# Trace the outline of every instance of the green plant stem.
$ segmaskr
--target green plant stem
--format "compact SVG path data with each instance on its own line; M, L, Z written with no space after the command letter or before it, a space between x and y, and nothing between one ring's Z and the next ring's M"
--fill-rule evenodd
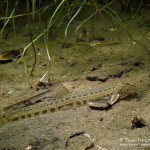
M0 33L1 38L2 38L3 33L6 26L9 22L10 20L10 18L8 19L7 20L5 16L5 21L2 29ZM18 3L18 0L16 0L14 9L12 11L10 15L10 17L13 17L13 15L15 11L16 7ZM8 15L8 1L7 3L6 16Z
M74 15L70 20L65 30L65 38L67 38L67 34L68 28L69 27L71 23L78 14L82 8L84 3L87 1L85 0L83 2L77 11Z
M83 24L93 17L96 13L97 15L97 11L93 13L88 17L84 20L82 21L80 25L76 27L75 34L81 27L82 25L83 27ZM109 3L103 7L99 9L99 12L104 10L110 6L111 4L115 2L115 0L113 0L113 1Z
M62 0L62 1L56 9L53 14L49 22L47 29L46 29L38 36L31 42L25 47L24 46L24 50L21 57L18 61L17 63L19 63L22 59L22 58L27 50L27 49L32 43L33 42L34 43L36 41L47 32L47 39L48 37L48 32L49 30L55 22L56 20L53 21L53 19L57 12L61 6L65 1L66 0ZM48 46L47 49L47 55L49 53L48 50Z
M28 83L30 86L30 88L34 88L33 87L29 79L29 76L27 67L24 57L22 55L22 58L24 66L25 75ZM21 54L21 49L20 52Z

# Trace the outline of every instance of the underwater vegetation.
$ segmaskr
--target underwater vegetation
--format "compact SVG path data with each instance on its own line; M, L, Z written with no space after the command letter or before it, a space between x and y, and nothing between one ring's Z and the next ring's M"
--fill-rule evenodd
M35 47L35 42L42 38L44 41L45 49L47 54L49 69L51 65L51 57L49 52L49 48L48 41L52 36L53 32L52 33L53 28L58 28L65 23L64 37L67 38L68 34L68 30L71 25L76 19L80 20L79 24L76 27L74 33L75 33L80 29L85 26L85 24L89 21L95 16L97 15L105 21L103 22L107 22L107 19L111 20L112 24L112 29L116 34L118 36L120 32L125 31L127 35L131 39L144 46L143 44L133 38L129 32L126 24L123 17L121 17L121 14L126 13L131 13L131 18L135 17L139 14L143 7L149 4L149 0L100 0L102 1L94 0L51 0L53 1L31 0L22 1L16 0L15 1L9 0L0 0L0 41L7 44L7 40L10 30L12 30L14 34L14 37L16 37L16 30L18 26L22 26L28 23L28 35L30 38L30 42L25 46L21 52L21 57L18 62L23 61L26 76L30 86L32 86L29 81L29 76L33 76L33 74L37 60L37 53ZM32 47L34 54L34 63L30 75L29 75L26 62L24 58L24 55L29 47ZM34 22L39 22L41 29L39 35L35 37L33 37L31 24Z

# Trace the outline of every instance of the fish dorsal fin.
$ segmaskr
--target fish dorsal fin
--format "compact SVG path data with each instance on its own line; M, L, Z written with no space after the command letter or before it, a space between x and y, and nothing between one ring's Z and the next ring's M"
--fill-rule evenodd
M69 87L66 87L68 86L64 83L65 84L60 84L53 87L53 89L50 89L52 90L48 93L47 97L48 97L52 99L57 99L62 98L72 93L71 92L69 89Z

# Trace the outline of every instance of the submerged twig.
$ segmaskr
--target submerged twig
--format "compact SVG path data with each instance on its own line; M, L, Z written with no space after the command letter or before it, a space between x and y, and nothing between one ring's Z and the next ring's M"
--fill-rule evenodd
M81 135L85 133L85 131L78 131L76 132L70 136L69 137L66 142L65 146L67 147L69 143L69 140L74 137L77 136Z

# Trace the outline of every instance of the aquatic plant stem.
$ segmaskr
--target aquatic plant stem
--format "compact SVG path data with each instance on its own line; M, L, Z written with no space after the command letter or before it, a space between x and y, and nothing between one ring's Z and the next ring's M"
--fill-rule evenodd
M10 18L6 19L5 17L5 21L2 29L1 30L0 35L2 39L2 37L3 33L6 26L9 22L10 20ZM18 0L16 0L14 9L12 11L10 15L10 17L13 17L13 15L16 9L17 3L18 5ZM7 2L7 6L6 13L6 17L8 14L8 0Z
M34 62L31 72L31 76L33 76L33 72L35 68L37 60L37 56L34 44L32 41L33 41L32 38L32 34L30 37L32 44L32 46L34 54Z
M82 25L83 27L83 24L93 17L93 16L99 12L104 10L110 6L111 4L115 2L115 0L113 0L113 1L109 3L103 7L101 8L97 11L93 13L85 19L82 21L80 25L76 27L76 29L74 33L76 33L81 27ZM98 8L97 7L97 9L98 9Z
M85 0L84 0L82 4L81 5L78 10L70 20L68 24L67 25L66 29L65 30L65 38L67 38L67 34L68 28L69 27L71 23L78 14L83 6L83 4L87 1Z
M138 8L136 12L133 17L134 18L138 13L142 5L143 1L144 0L141 0Z
M30 86L30 88L33 88L32 84L30 83L28 71L26 63L24 59L24 57L22 57L23 62L24 66L25 75L28 83Z
M31 42L26 47L24 47L24 51L23 51L21 58L18 61L17 63L19 63L22 60L22 57L23 57L27 49L32 44L32 42L34 43L35 41L37 41L39 38L42 37L46 32L49 31L49 30L55 22L56 20L54 22L53 19L55 15L61 6L65 2L65 0L62 0L62 2L59 5L54 12L49 22L48 27L38 36ZM48 33L47 33L47 37L48 37ZM47 51L47 53L50 53ZM49 57L49 54L48 57ZM53 22L52 22L53 21ZM48 47L47 47L48 48Z

